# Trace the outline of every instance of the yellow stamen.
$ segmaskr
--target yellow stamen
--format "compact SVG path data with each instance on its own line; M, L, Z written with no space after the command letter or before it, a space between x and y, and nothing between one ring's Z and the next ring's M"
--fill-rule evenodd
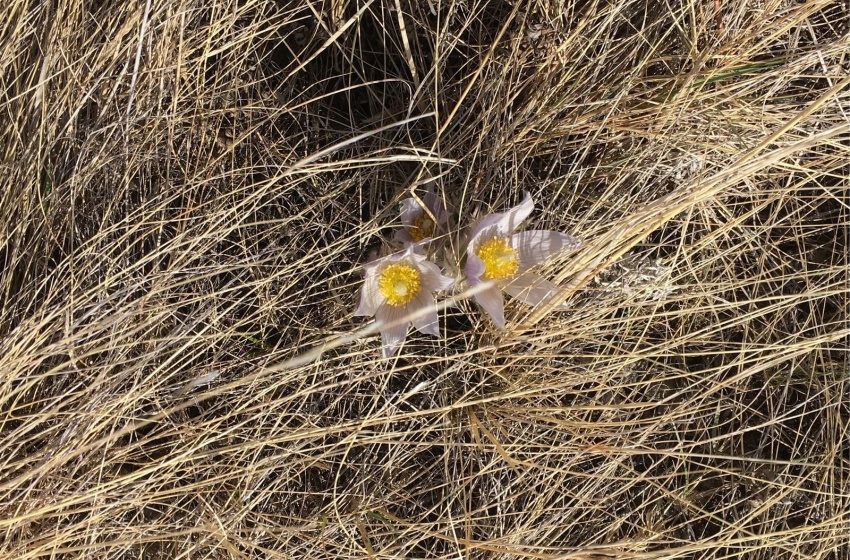
M409 233L414 240L418 242L426 238L432 237L434 233L435 227L434 223L427 214L428 213L423 213L416 217L409 229Z
M397 263L388 266L380 273L379 284L380 290L389 305L398 307L407 304L419 293L421 284L420 279L420 272L411 266L406 264Z
M510 279L516 276L519 266L516 251L510 246L508 238L500 237L495 237L483 243L477 251L477 255L484 263L485 267L484 278L492 280L499 280Z

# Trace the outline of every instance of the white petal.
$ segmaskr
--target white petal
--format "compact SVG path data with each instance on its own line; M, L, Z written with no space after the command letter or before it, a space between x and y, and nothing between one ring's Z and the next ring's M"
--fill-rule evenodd
M478 303L492 318L498 328L505 329L504 306L503 297L500 289L494 285L489 288L477 293L473 296Z
M414 262L419 262L423 259L418 258L421 256L424 257L425 253L423 247L419 244L414 244L407 247L405 254L408 257L413 257Z
M408 247L409 250L407 254L408 258L407 261L413 266L417 268L421 268L422 263L429 262L426 256L425 256L423 248L419 244L415 244Z
M523 302L529 305L534 306L538 305L555 295L559 290L558 286L536 274L529 272L525 272L517 277L504 287L505 292Z
M422 276L421 282L423 291L430 293L447 290L453 286L455 282L453 278L443 275L439 267L434 263L426 259L424 259L416 263L416 265Z
M364 267L366 271L367 276L371 273L377 274L382 269L386 266L392 263L395 263L408 257L418 250L413 247L413 243L405 246L405 248L399 251L387 255L369 263Z
M410 243L414 243L414 240L407 229L399 229L401 230L396 230L393 236L393 240L404 246Z
M500 218L497 224L499 235L509 235L524 221L525 221L534 209L534 204L530 194L526 193L523 202L504 213Z
M486 269L484 262L471 250L471 244L467 250L467 258L464 270L465 276L472 286L478 285L481 281L480 277L483 275Z
M436 193L433 184L429 184L422 199L426 206L433 214L437 224L446 224L448 220L448 213L444 207L443 201Z
M406 230L412 226L416 218L424 213L424 211L420 204L413 198L406 198L400 202L400 219Z
M374 316L379 306L385 302L385 299L380 292L379 281L380 273L388 264L396 262L404 258L412 256L417 249L413 247L409 246L404 250L373 260L364 266L365 279L361 291L360 303L353 316Z
M433 212L441 206L439 198L436 194L433 184L429 184L429 185L425 187L424 193L422 197L422 200L427 208Z
M360 302L358 307L353 316L374 316L378 307L385 301L380 291L377 274L374 267L370 269L368 267L360 295Z
M364 273L366 277L373 273L384 261L388 257L380 257L373 260L364 265Z
M422 247L414 245L412 246L411 259L413 265L419 272L422 276L422 290L430 292L437 292L447 290L453 286L455 282L454 278L448 276L444 276L439 266L430 261L426 256L422 254Z
M384 358L388 358L395 354L406 336L410 324L410 320L404 321L406 311L404 307L396 307L385 304L379 307L376 312L376 318L381 324L379 327L381 333L382 343L382 353ZM400 324L392 326L391 323L401 320Z
M496 225L502 218L504 214L497 213L486 215L480 219L471 227L469 237L468 245L471 246L476 242L478 237L487 229ZM494 233L495 235L495 228Z
M554 255L564 252L576 250L583 245L581 241L571 236L558 232L546 230L530 230L517 233L511 236L510 243L517 253L520 271L524 271L536 265L544 262Z
M414 256L419 256L423 255L423 249L417 244L411 244L406 247L404 251L395 254L394 257L397 256L394 262L397 262L403 259L408 260L415 261Z
M420 312L424 309L428 309L428 313L423 316L414 316L412 320L414 327L420 332L434 336L440 337L438 318L435 301L432 295L427 291L423 291L412 300L408 306L408 313L412 314Z

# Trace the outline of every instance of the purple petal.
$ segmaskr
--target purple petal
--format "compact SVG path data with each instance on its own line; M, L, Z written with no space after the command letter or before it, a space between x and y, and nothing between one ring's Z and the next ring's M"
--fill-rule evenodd
M421 215L424 211L420 204L413 198L407 198L401 201L400 216L401 221L405 229L410 228L413 224L416 218Z
M477 293L473 296L478 303L492 318L498 329L505 329L504 306L503 297L499 288L495 286L491 287L483 291Z
M530 194L526 193L523 202L502 214L497 224L498 231L500 236L510 235L520 224L528 218L534 208L534 204Z
M406 258L412 258L415 260L421 252L421 248L411 244L406 247L405 249L374 260L368 263L364 267L365 278L361 291L360 303L353 316L373 316L381 305L385 302L384 298L380 292L379 283L379 279L380 273L386 265L393 263Z
M426 206L433 214L437 224L443 225L448 222L448 213L445 208L442 198L436 194L434 185L431 182L426 188L425 194L422 199Z
M558 286L536 274L529 272L524 272L504 287L505 292L528 305L535 306L549 299L557 293L559 289Z
M483 261L468 247L467 254L467 258L464 270L466 278L472 286L476 286L481 282L480 278L482 274L484 274L486 267Z
M480 234L486 229L496 225L500 221L504 214L496 213L492 213L484 216L480 219L471 227L469 237L469 245L472 245Z
M385 300L380 292L378 279L379 275L379 267L385 259L377 259L364 266L365 278L360 293L360 301L358 307L353 316L374 316L377 309Z
M439 267L431 261L425 260L421 260L417 264L422 275L422 282L423 292L433 293L433 292L446 290L452 287L456 281L453 278L443 275Z
M396 230L393 236L393 240L405 246L410 243L414 243L414 240L410 234L407 229L399 229L401 230Z
M414 327L420 332L434 336L440 337L437 311L436 313L435 301L432 295L427 291L423 290L417 297L412 300L408 306L408 312L412 314L419 312L423 309L429 310L424 316L414 316L412 320Z
M366 277L373 273L378 266L382 264L382 263L386 257L378 257L364 265L364 273Z
M436 218L437 211L442 205L440 200L435 191L433 184L429 184L429 185L425 187L425 191L422 197L422 200L427 208L433 213L434 213Z
M377 309L375 314L376 318L381 324L379 327L381 333L382 343L382 353L384 358L388 358L395 354L406 336L410 324L410 320L404 321L406 311L404 307L396 307L384 304ZM402 320L399 324L393 326L391 323Z
M581 241L571 236L554 231L544 230L528 230L511 235L510 243L517 253L519 264L519 270L524 271L536 265L544 262L553 256L563 252L575 250L582 245Z
M370 271L376 271L379 265L394 263L406 258L413 254L415 251L412 244L405 246L405 248L380 258L365 265L366 270L368 275Z

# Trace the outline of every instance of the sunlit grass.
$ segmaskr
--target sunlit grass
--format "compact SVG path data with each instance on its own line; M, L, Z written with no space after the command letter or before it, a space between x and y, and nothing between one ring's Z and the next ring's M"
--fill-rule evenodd
M850 451L848 277L850 123L848 98L846 13L834 2L461 2L370 3L232 2L12 2L0 7L0 131L0 556L11 558L842 558L850 556ZM464 294L454 293L442 314L440 339L410 332L397 358L382 360L378 330L354 316L364 263L384 251L398 224L398 203L432 179L453 215L446 254L461 254L465 229L478 217L514 206L530 191L538 205L527 227L567 232L586 242L580 251L554 259L541 272L561 287L555 302L535 309L509 302L506 331L498 331Z

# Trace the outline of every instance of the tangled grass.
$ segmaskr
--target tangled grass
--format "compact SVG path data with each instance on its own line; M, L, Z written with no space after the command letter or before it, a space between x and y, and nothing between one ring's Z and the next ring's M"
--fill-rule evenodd
M0 557L11 558L216 559L220 558L839 559L850 557L850 340L848 258L850 231L850 17L844 2L771 0L390 1L10 0L0 8L2 141L0 168ZM508 331L498 332L461 294L444 315L442 340L411 334L397 359L381 360L376 334L355 335L364 323L353 317L362 264L391 237L399 201L433 177L443 198L458 211L457 235L479 215L515 204L527 190L542 202L532 226L569 232L587 241L584 249L547 266L571 311L508 305Z

